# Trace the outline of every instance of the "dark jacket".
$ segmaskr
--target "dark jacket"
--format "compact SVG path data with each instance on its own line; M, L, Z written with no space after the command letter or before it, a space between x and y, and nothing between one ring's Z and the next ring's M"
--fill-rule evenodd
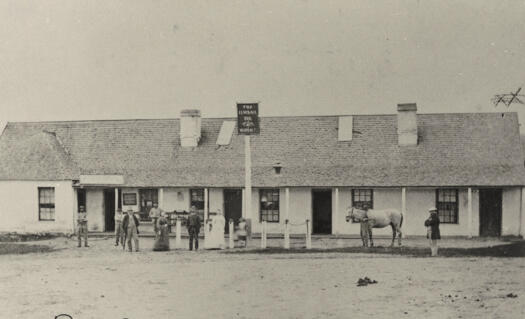
M424 225L431 228L431 239L441 239L439 227L440 221L438 216L437 213L432 213L429 218L425 221ZM428 232L427 234L427 239L428 237Z
M190 214L190 215L188 218L187 225L188 231L192 230L196 232L197 233L199 232L201 225L200 217L196 214Z
M129 226L129 216L130 215L126 214L123 219L122 224L123 229L125 234L127 234L128 224ZM137 235L139 232L138 225L139 227L139 221L135 215L133 215L134 220L137 228Z

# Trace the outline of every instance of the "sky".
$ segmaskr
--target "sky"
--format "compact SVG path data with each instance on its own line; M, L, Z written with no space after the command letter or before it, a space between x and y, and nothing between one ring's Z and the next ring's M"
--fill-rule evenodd
M521 123L525 121L525 105L513 104L510 108L490 103L494 94L509 93L525 85L525 1L345 1L281 0L205 1L201 0L175 1L50 0L46 1L18 0L1 0L0 5L0 121L28 121L157 118L178 118L182 109L198 108L204 117L235 117L235 102L259 102L261 116L360 114L394 114L398 103L417 102L419 113L518 111Z

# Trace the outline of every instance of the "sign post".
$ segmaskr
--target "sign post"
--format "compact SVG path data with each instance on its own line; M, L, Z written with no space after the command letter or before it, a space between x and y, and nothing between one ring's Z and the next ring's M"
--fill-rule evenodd
M237 111L238 119L237 123L239 135L245 135L244 141L245 147L245 207L244 218L251 219L251 199L252 195L251 180L251 145L250 135L258 135L260 132L258 112L258 103L237 103Z

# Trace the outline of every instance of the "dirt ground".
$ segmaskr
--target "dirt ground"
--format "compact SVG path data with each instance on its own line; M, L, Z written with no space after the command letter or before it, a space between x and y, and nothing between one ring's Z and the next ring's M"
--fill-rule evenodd
M172 250L168 252L152 252L152 238L141 238L141 251L137 253L124 252L120 247L114 247L112 239L98 238L92 239L89 248L77 248L75 239L58 238L50 240L19 243L17 245L48 245L56 250L22 254L0 254L0 318L52 318L64 312L76 318L525 318L525 257L426 257L426 239L404 240L404 249L422 252L419 256L392 254L379 254L374 250L356 250L352 253L340 250L326 251L321 249L342 248L359 249L360 241L355 239L314 239L312 247L320 249L307 253L281 252L268 254L258 252L259 240L254 240L249 249L251 253L229 253L225 251L202 251ZM510 244L497 240L477 240L445 239L440 242L446 255L447 249L480 249L496 245ZM356 286L357 280L366 276L378 282L364 287ZM282 241L269 239L268 246L279 246ZM388 245L388 240L378 239L376 245ZM291 246L299 247L304 244L297 239Z

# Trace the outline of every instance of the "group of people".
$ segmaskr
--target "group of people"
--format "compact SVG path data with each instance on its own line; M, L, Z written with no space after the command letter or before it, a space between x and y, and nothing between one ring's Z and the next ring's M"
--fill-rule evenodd
M115 226L115 246L121 245L124 251L127 243L128 251L139 251L139 220L131 208L124 214L121 208L118 208L114 216ZM153 251L166 251L170 249L169 238L169 221L166 213L155 203L149 212L149 216L153 223L155 238ZM218 213L211 217L207 224L207 238L205 244L205 249L222 249L226 248L224 237L225 220L219 209ZM201 219L197 213L196 207L192 205L186 224L189 237L189 250L199 250L199 235L201 227ZM80 206L77 219L78 237L78 247L81 247L81 239L84 238L84 245L88 248L88 231L86 210L84 206ZM244 242L244 246L246 246L246 224L245 220L241 218L239 225L238 238Z

